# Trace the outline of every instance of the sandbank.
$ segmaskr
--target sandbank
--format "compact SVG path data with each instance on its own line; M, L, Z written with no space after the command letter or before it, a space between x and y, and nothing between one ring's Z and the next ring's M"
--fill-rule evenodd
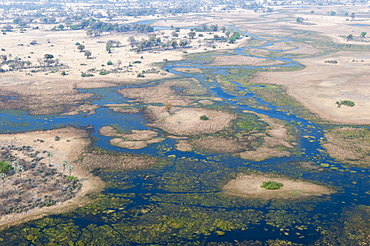
M224 186L223 191L228 195L237 196L247 198L272 199L298 199L303 197L312 196L317 196L328 195L334 193L334 191L324 186L322 186L305 181L291 179L266 175L250 174L252 175L244 175L240 176L235 179L231 180ZM262 182L273 181L284 184L282 188L275 190L270 190L259 187L264 183Z

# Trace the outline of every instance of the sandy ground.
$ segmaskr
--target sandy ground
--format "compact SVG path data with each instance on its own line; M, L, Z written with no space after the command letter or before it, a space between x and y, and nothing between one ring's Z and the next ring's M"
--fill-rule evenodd
M230 195L243 197L248 198L275 199L295 199L304 197L309 196L317 196L326 195L334 193L334 191L322 186L298 180L293 180L285 178L279 178L271 177L263 175L243 175L245 176L240 176L235 179L231 180L225 185L223 189L226 194ZM270 190L259 187L264 183L262 182L273 181L284 184L282 188L275 190Z
M121 133L113 127L109 126L106 126L99 129L99 134L104 136L115 137L110 140L110 144L116 146L123 148L132 149L141 149L146 147L150 144L160 142L165 140L165 138L158 138L158 132L149 130L131 130L131 134Z
M11 214L0 217L0 228L6 227L42 217L47 215L65 212L74 209L75 207L82 206L88 202L86 195L90 193L100 191L104 185L101 180L84 171L77 160L82 151L90 144L90 140L88 138L88 134L86 131L71 127L64 127L66 128L44 131L37 131L24 133L10 134L0 134L1 144L10 144L22 146L33 146L35 150L52 152L51 162L54 168L57 168L61 173L63 169L61 161L68 161L68 164L73 166L75 171L71 174L78 177L81 180L83 185L80 192L73 198L62 203L49 207L45 207L38 209L29 210L27 214ZM55 136L61 137L60 141L55 141ZM34 141L41 138L45 142Z
M235 119L235 116L231 114L225 112L200 108L174 108L171 110L171 114L165 111L164 107L148 106L146 112L149 116L154 122L149 124L150 128L151 127L159 128L171 134L178 135L191 135L208 134L217 132L228 127L233 119ZM205 114L209 119L207 120L201 120L200 117Z
M365 124L370 123L370 89L368 85L368 81L370 76L369 68L370 64L370 54L359 52L340 52L335 54L326 56L299 60L306 68L302 70L293 72L269 72L260 73L254 78L254 82L276 84L285 86L289 95L293 97L311 111L328 120L340 123ZM335 101L348 100L355 102L355 107L350 107L343 106L338 108ZM324 63L325 61L337 60L337 64Z

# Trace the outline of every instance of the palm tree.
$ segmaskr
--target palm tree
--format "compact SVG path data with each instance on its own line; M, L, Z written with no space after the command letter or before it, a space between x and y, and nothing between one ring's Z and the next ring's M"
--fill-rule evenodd
M19 176L22 181L22 175L24 172L24 167L21 165L17 165L14 169L16 174L19 175Z
M17 168L19 163L16 161L15 160L12 164L13 169L16 169Z
M53 156L52 152L47 152L47 156L49 157L49 168L51 165L51 157Z
M64 160L65 161L62 161L63 168L63 172L64 172L66 167L68 163L68 162Z
M4 173L1 173L0 176L2 180L3 186L2 193L2 197L4 195L4 191L5 181L7 177L8 176Z
M72 165L68 165L67 167L69 174L70 177L71 175L71 174L74 170L73 166Z

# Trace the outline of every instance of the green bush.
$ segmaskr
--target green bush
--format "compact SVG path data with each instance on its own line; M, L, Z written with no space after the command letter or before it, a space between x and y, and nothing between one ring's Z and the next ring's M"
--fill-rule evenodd
M69 181L78 180L78 178L74 176L67 176L67 178Z
M107 63L107 65L113 65L113 63L110 59Z
M204 120L209 120L209 118L205 115L203 115L199 117L201 118L199 119Z
M93 77L94 75L93 74L81 73L81 77Z
M283 187L283 184L282 183L278 183L274 181L266 181L268 182L263 182L263 184L259 187L271 190L281 189L279 188Z
M140 61L135 61L132 63L137 64L143 63Z
M4 173L11 170L12 168L11 164L10 166L6 161L0 161L0 173Z
M356 104L352 101L346 100L342 100L344 101L337 101L336 103L338 106L339 108L342 104L343 105L350 107L354 107L355 105Z
M109 72L102 70L104 71L100 71L99 74L100 75L107 75L108 73Z

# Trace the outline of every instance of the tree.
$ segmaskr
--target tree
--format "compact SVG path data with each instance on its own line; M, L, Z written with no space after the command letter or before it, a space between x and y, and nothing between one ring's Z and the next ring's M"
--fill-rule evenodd
M45 54L44 57L46 60L50 60L54 58L55 57L51 54Z
M67 167L69 174L70 176L71 174L74 170L73 166L72 165L68 165Z
M165 107L165 111L169 113L170 114L171 114L171 110L173 106L169 101L168 103L166 103Z
M24 172L25 171L23 166L22 165L18 165L16 169L15 170L15 171L18 175L20 179L21 181L22 179L22 175Z
M61 30L62 30L66 27L65 26L61 24L57 26L59 27L58 28Z
M197 34L193 31L192 31L188 33L188 35L192 40L195 36Z
M121 64L122 66L122 61L121 60L117 60L116 64L115 62L117 69L120 69Z
M113 53L111 51L112 45L108 43L106 45L106 51L109 53Z
M179 45L178 44L176 40L174 41L173 41L171 45L173 48L173 49L177 49L175 48Z
M49 168L51 165L51 157L53 156L52 152L47 152L47 154L49 161Z
M63 170L64 172L66 167L68 163L68 162L64 160L65 161L62 161Z
M355 13L351 13L351 18L354 19L355 17Z
M284 186L282 185L284 184L273 181L266 181L268 182L263 182L263 184L259 187L271 190L281 189L280 188Z
M0 59L4 62L8 61L7 60L7 56L5 55L0 55Z
M2 197L4 195L4 191L5 181L7 177L8 176L4 173L0 173L0 176L2 180L2 186L3 184L2 191Z
M188 40L184 39L180 40L180 41L179 45L183 47L183 48L188 45Z
M361 34L361 37L365 37L367 34L367 32L361 32L360 36Z
M85 45L81 44L77 46L77 49L81 52L83 52L84 48L85 50Z
M352 40L353 40L353 36L354 35L350 34L346 37L347 41Z
M84 54L85 57L86 55L87 59L90 59L92 54L92 52L87 50L86 50Z
M296 20L297 23L303 23L303 20L305 20L301 17L297 17Z
M236 39L234 36L232 36L228 38L228 41L231 43L235 43Z

